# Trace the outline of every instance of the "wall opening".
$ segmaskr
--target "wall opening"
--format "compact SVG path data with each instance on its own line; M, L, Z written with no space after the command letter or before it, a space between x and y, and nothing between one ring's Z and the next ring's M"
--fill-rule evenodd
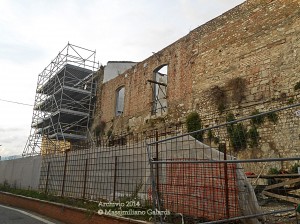
M153 95L152 114L155 115L162 115L162 114L167 112L167 93L168 69L168 65L163 65L154 70L152 85L153 87Z
M119 88L116 91L116 106L115 115L118 116L122 115L124 110L124 100L125 92L125 88L124 86Z

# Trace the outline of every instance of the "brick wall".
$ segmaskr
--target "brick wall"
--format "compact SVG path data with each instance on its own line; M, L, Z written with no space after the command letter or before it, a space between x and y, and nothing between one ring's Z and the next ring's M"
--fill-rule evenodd
M295 103L300 101L299 91L294 90L295 83L300 81L300 65L299 60L300 48L300 2L296 0L283 1L279 0L258 1L250 0L197 28L177 41L151 56L112 80L103 84L101 89L101 93L98 97L97 110L95 121L101 120L107 123L106 131L111 128L115 131L119 130L136 131L183 122L187 113L196 110L207 125L217 124L224 121L226 113L231 112L239 116L248 116L255 108L264 111L274 108L286 106L293 99ZM151 115L152 95L152 84L146 81L153 78L153 70L164 64L168 64L168 88L167 93L168 113L159 117ZM218 102L212 99L211 90L214 85L223 89L228 97L223 113L218 112ZM121 86L125 86L125 104L123 116L115 117L116 90ZM246 86L239 92L228 83L236 77L242 78ZM235 101L232 97L239 94L244 95L240 102ZM268 135L275 134L270 130ZM295 133L299 134L299 130L295 129ZM262 151L261 156L267 154ZM282 149L286 151L291 149Z

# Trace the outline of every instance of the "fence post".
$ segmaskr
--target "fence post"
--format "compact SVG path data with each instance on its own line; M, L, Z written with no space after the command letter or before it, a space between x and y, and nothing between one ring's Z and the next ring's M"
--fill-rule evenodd
M83 199L85 199L86 189L87 175L88 160L87 158L85 162L85 167L84 180L84 184L83 195Z
M159 192L159 165L157 162L156 167L156 180L157 194L160 195ZM155 144L156 150L156 156L155 160L157 161L159 160L158 156L159 157L158 147L158 143ZM157 143L158 140L158 131L156 129L155 137Z
M68 151L65 151L65 159L64 168L63 179L62 188L61 197L65 196L64 195L65 180L66 178L66 172L68 157Z
M224 173L225 189L225 199L226 207L225 209L227 218L230 218L229 207L229 191L228 187L229 189L228 182L228 167L226 161L224 164ZM227 160L227 154L226 143L221 143L225 145L222 147L224 150L224 160Z
M48 186L49 176L50 166L50 162L48 162L47 171L46 183L45 190L45 194L49 193L48 192Z
M113 201L115 201L116 191L117 177L117 164L118 160L117 156L115 156L114 171L114 178L113 193Z

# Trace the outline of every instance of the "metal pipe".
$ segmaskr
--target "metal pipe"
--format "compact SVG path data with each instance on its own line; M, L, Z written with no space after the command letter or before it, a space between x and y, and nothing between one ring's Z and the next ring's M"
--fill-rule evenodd
M62 188L61 197L65 196L64 195L65 182L66 176L66 172L68 157L68 151L66 151L65 154L65 159L64 168L63 179Z
M113 200L114 202L116 198L115 195L116 197L116 192L117 178L117 165L118 159L116 155L115 157L114 172L114 178L113 193Z
M84 184L83 195L83 199L85 199L86 189L87 175L88 160L87 158L85 162L85 167L84 180Z
M151 187L152 185L152 199L153 209L158 209L158 211L161 211L160 202L159 196L156 190L156 186L154 174L153 167L153 160L151 156L149 147L148 145L146 146L148 157L148 159L150 167ZM162 214L159 214L160 223L164 223L163 222ZM154 220L156 221L156 216L154 216Z
M224 163L224 173L225 189L225 201L226 205L225 210L226 208L226 215L228 219L230 217L229 208L229 191L228 187L229 189L228 182L228 176L227 163ZM226 160L227 156L226 144L224 144L224 160Z
M159 196L159 164L156 164L156 182L157 192ZM155 160L158 161L159 159L158 144L157 142L156 147L156 156ZM157 129L155 133L156 141L158 141L158 133Z
M253 159L235 160L197 160L193 160L173 161L164 160L158 161L152 161L153 164L171 164L190 163L212 163L247 163L251 162L256 163L261 162L265 162L284 161L289 161L300 160L300 157L291 157L287 158L277 158L259 159Z
M47 171L46 183L45 190L45 194L47 194L48 190L48 186L49 176L50 166L50 162L48 162Z

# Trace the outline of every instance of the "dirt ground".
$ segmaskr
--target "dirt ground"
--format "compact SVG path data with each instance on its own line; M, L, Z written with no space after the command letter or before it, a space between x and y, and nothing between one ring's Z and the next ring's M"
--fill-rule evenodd
M278 211L282 210L293 209L293 211L274 214L265 216L266 219L265 224L300 224L300 216L299 212L296 216L295 206L294 204L269 198L268 199L260 200L259 203L260 204L263 211L264 212L269 212Z

